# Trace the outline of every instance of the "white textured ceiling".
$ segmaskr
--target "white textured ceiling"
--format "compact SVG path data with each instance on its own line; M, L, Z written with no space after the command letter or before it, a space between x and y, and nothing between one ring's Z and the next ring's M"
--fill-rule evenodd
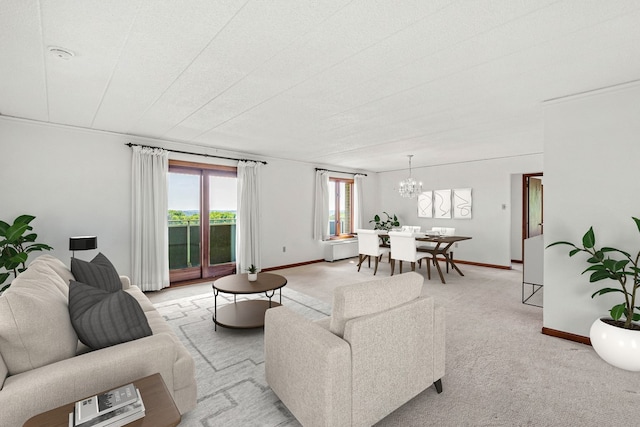
M382 171L407 168L407 154L413 154L413 167L543 152L543 101L640 79L640 1L636 0L321 0L0 0L0 111L2 115L183 142L221 149L346 168ZM64 61L48 53L48 46L60 46L75 52L73 59Z

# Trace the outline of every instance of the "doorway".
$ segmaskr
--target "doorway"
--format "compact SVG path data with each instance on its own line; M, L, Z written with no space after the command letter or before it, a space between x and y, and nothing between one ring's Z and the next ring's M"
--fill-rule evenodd
M231 274L235 271L235 255L237 188L237 175L236 168L232 167L177 161L169 161L169 207L168 218L170 283L210 278Z
M544 233L543 222L543 172L530 174L523 174L523 227L522 240L540 235Z
M522 296L522 303L539 307L543 307L543 296L542 292L543 287L544 255L544 244L542 236L544 232L543 211L543 200L544 190L542 173L523 174L523 210L522 233L523 271Z

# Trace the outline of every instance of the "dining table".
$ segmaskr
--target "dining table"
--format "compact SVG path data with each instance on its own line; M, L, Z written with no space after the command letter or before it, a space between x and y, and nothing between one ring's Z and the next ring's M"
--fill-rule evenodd
M435 247L422 247L418 246L417 250L421 252L428 252L432 254L434 263L438 271L442 283L446 283L440 266L437 260L437 256L442 256L446 260L447 270L449 265L462 276L465 276L456 264L450 254L450 250L451 246L458 242L473 239L467 236L443 235L437 235L425 233L415 232L413 234L417 242L426 242L435 243ZM380 237L388 237L388 234L380 234ZM388 243L383 243L382 246L391 247Z

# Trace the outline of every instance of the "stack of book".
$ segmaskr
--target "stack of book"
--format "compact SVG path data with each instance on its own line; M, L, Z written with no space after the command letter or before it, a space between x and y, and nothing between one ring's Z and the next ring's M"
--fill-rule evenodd
M132 422L143 417L145 413L145 408L139 390L131 383L116 389L76 402L74 412L69 414L69 427L120 427Z

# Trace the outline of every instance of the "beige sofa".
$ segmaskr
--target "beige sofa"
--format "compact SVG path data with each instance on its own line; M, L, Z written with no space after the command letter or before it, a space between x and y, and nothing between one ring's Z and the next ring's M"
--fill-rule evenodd
M122 288L138 301L145 314L152 332L151 336L93 351L79 342L70 320L68 310L69 280L74 279L71 271L59 260L49 255L43 255L32 261L27 270L18 276L0 298L0 426L20 426L32 416L82 398L155 373L160 373L180 412L184 413L196 407L195 365L191 355L141 290L131 285L127 277L121 276Z
M283 306L267 310L265 321L265 367L267 383L303 426L371 426L433 384L439 394L442 390L442 379L445 367L445 323L444 308L435 306L433 298L421 296L423 277L416 272L335 288L331 318L313 322Z

